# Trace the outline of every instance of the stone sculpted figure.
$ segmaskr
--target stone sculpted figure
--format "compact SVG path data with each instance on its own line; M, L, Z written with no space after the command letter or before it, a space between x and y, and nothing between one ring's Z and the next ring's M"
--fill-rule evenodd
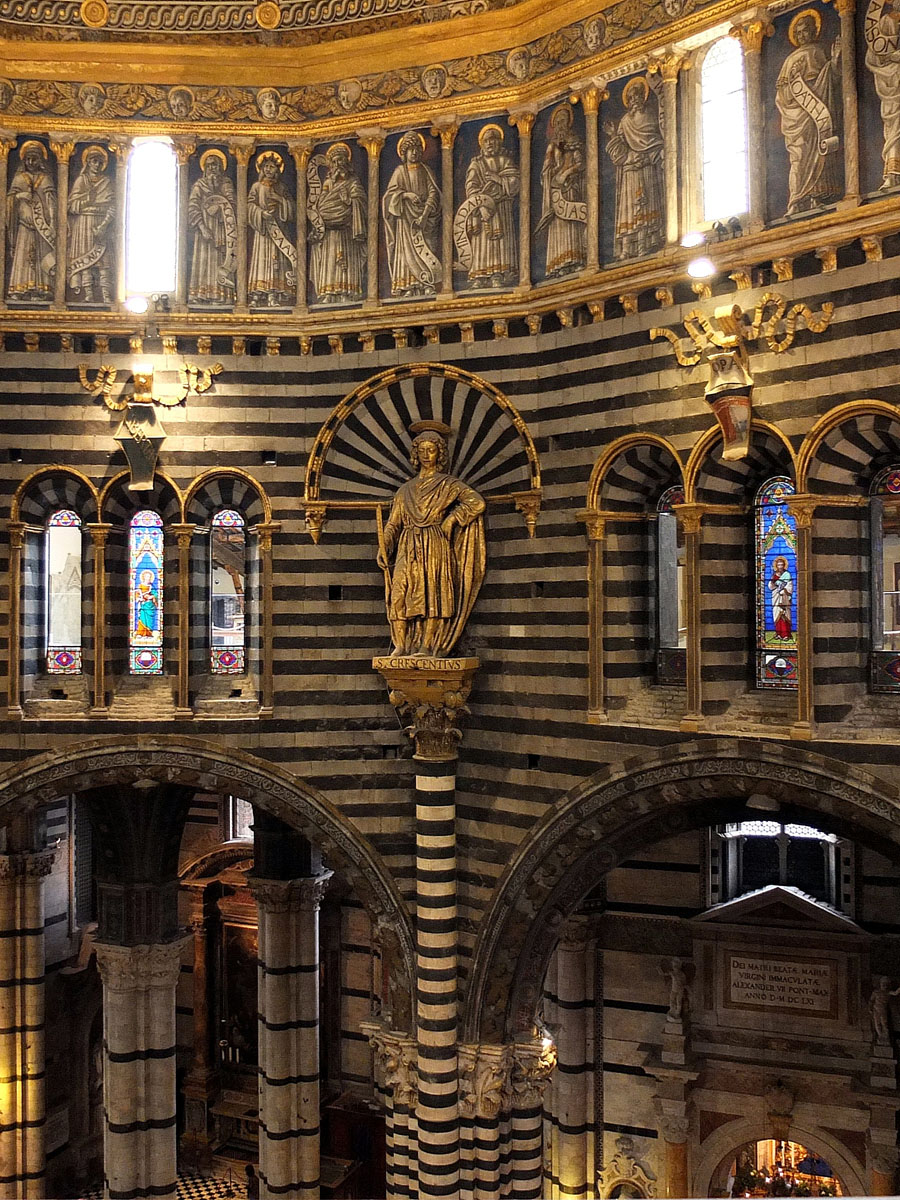
M409 131L400 139L397 150L401 163L392 174L383 199L382 207L393 297L434 295L441 283L442 273L438 243L441 220L441 194L431 170L423 161L426 145L423 135L417 131Z
M667 1020L678 1021L685 1019L689 1013L690 1002L689 985L684 965L680 959L673 958L660 964L660 972L669 982L669 1006L667 1014Z
M297 256L289 225L294 215L295 206L283 183L283 159L277 152L269 150L259 154L256 161L258 177L248 192L248 222L252 232L248 278L248 292L250 303L256 306L283 307L292 304L295 297Z
M574 129L574 110L570 104L564 102L555 108L550 118L548 142L541 173L542 206L536 234L546 234L546 276L549 280L584 268L586 261L587 208L585 198L585 151L583 142Z
M367 201L365 189L353 171L349 145L341 142L331 145L325 155L314 155L307 170L308 190L307 213L310 226L309 239L311 246L310 275L318 301L328 303L356 302L363 298L367 252ZM322 166L327 169L324 181L320 173Z
M227 158L221 150L211 147L200 156L201 175L191 189L188 205L188 223L193 232L193 240L188 295L190 302L220 305L233 303L235 296L236 246L237 227L235 189L227 173Z
M115 196L113 183L107 171L108 153L104 147L94 144L86 147L82 154L82 168L68 195L68 275L69 287L79 301L86 303L100 302L111 304L114 289L113 260L110 238L115 212Z
M781 127L790 164L788 216L819 206L837 198L840 191L837 122L840 100L840 43L836 39L828 55L818 40L821 30L821 15L813 9L805 9L795 16L789 26L789 39L794 47L783 63L776 82L776 105L781 117Z
M881 187L885 189L900 186L900 11L894 8L892 0L869 0L865 18L866 66L872 72L876 91L879 96L884 139L882 152L884 177Z
M516 204L519 192L520 176L518 164L505 148L503 131L497 124L487 124L479 133L479 153L473 156L466 171L465 184L466 199L457 212L454 222L454 237L462 265L466 268L469 281L474 288L501 287L516 282L518 269L518 223Z
M614 256L617 260L652 254L665 243L665 226L664 144L656 105L651 102L647 81L639 75L628 82L623 91L624 114L617 123L607 121L603 126L607 136L606 151L616 168L615 228Z
M891 1032L890 998L900 995L900 988L892 991L890 987L890 979L886 977L880 977L878 984L872 991L869 1002L869 1009L873 1032L876 1042L880 1044L889 1044Z
M486 557L483 517L485 502L477 492L446 472L448 427L437 421L421 421L410 427L414 436L410 459L419 474L399 488L380 541L378 564L386 574L388 615L394 647L393 655L446 657L464 629L484 577Z
M56 191L45 148L39 141L29 140L22 145L19 164L8 190L6 201L7 238L11 260L7 296L15 301L48 301L52 299L56 262Z

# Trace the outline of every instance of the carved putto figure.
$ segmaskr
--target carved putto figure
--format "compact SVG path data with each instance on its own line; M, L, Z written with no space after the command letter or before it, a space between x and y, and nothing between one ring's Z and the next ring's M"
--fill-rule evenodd
M184 120L190 117L194 104L194 95L190 88L183 86L170 88L167 94L167 102L173 117L177 120Z
M562 103L556 107L550 117L548 143L541 172L542 206L536 234L546 234L546 277L550 279L583 268L586 262L586 239L587 209L585 199L585 151L583 141L574 130L574 109L569 103Z
M483 581L486 557L483 517L485 502L479 494L447 472L449 427L438 421L421 421L409 427L414 436L410 457L419 474L399 488L380 540L378 563L386 575L388 617L396 656L446 657L461 635Z
M891 1039L891 1025L890 998L900 995L900 987L892 991L889 977L880 977L878 984L872 991L869 1002L869 1009L873 1032L876 1042L880 1044L889 1044Z
M309 239L311 246L310 276L319 302L334 303L356 302L362 299L364 292L367 232L367 202L365 189L353 171L349 145L339 142L329 147L325 155L315 155L310 161L307 172L308 190L307 213L310 226ZM321 175L322 166L326 169L324 181Z
M674 958L663 962L660 966L660 972L669 982L669 1006L667 1014L667 1020L674 1021L684 1020L689 1014L690 1002L689 984L684 965L680 959Z
M382 207L393 297L404 297L434 295L441 283L442 271L437 242L441 220L441 194L431 170L423 161L426 145L423 135L416 130L404 134L398 143L397 152L402 162L392 174L383 199Z
M115 211L115 194L112 180L107 172L108 154L103 146L92 144L83 149L81 169L70 190L68 198L68 279L70 289L79 302L111 304L113 293L113 255L110 240Z
M614 258L625 259L653 253L665 243L664 146L657 105L651 98L647 80L639 75L628 82L623 91L624 114L617 123L610 121L603 125L607 136L606 151L616 168L615 232Z
M95 116L100 114L106 103L106 93L102 85L92 82L87 82L78 89L78 101L83 112L88 116Z
M258 154L256 161L258 177L248 192L248 222L252 231L248 278L248 292L250 303L256 306L281 307L292 304L295 297L297 256L296 249L289 231L289 224L294 216L295 206L283 183L283 158L275 151L269 150Z
M840 191L837 122L840 100L840 43L836 39L828 54L818 41L821 30L821 16L815 9L804 9L793 18L789 27L789 40L795 48L785 59L776 82L776 105L781 117L781 127L790 163L788 216L816 207L838 197Z
M421 76L422 87L429 98L435 99L442 95L445 89L447 81L447 70L441 65L431 65L424 69Z
M884 177L881 187L885 189L900 186L900 12L894 6L892 0L869 0L865 17L866 65L872 73L876 91L879 96L884 139L882 152Z
M47 301L52 299L56 264L56 190L45 148L39 141L29 140L21 146L20 163L13 177L6 198L7 237L11 261L7 295L13 301Z
M479 153L473 156L466 171L465 184L466 199L457 211L454 222L454 237L460 261L466 270L469 283L476 288L504 287L516 281L518 266L518 222L516 208L520 177L518 164L505 148L503 131L497 124L487 124L479 133Z
M191 302L219 305L233 303L235 295L236 245L237 222L234 186L227 174L227 158L221 150L211 147L200 156L201 177L192 186L188 204L188 224L193 232L193 240L188 295Z

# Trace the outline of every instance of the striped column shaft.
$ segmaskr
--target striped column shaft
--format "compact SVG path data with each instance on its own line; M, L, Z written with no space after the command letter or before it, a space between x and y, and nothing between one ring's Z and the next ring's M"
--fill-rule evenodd
M418 1196L432 1200L456 1195L459 1187L459 1147L457 1053L457 914L455 814L455 759L443 762L417 761L416 792L417 950L416 1002L418 1090L416 1117L418 1132Z
M592 1003L588 997L587 944L583 931L576 928L565 933L557 949L556 991L559 1032L557 1041L558 1055L557 1070L554 1077L556 1105L554 1114L558 1156L555 1162L560 1200L580 1200L592 1190L588 1168L588 1124L589 1087L592 1082L592 1063L588 1061L589 1018L592 1014Z
M513 1109L510 1126L510 1182L509 1195L517 1200L537 1200L542 1195L543 1185L542 1125L543 1121L542 1106L539 1101L530 1107Z
M103 988L104 1048L103 1094L105 1114L104 1143L105 1196L110 1200L131 1200L138 1197L160 1197L175 1200L177 1179L175 990L180 970L182 951L190 939L182 938L165 943L124 946L99 942L95 946Z
M458 1052L460 1087L460 1200L498 1200L501 1196L502 1148L501 1143L507 1123L503 1110L508 1103L512 1062L511 1047L503 1045L460 1045Z
M418 1194L410 1151L412 1136L410 1126L416 1088L416 1042L407 1034L391 1030L378 1021L368 1021L360 1023L360 1031L367 1036L374 1051L374 1073L376 1094L384 1106L386 1117L386 1200L406 1200Z
M0 1196L14 1198L38 1197L44 1195L46 1109L45 1104L44 880L52 868L54 852L13 854L0 857Z
M544 1117L543 1126L544 1148L544 1189L547 1194L554 1194L558 1186L559 1172L559 1157L558 1118L559 1108L558 1087L558 1077L555 1073L547 1087L544 1100ZM560 1024L557 996L558 947L553 950L548 966L543 987L543 1019L551 1028L558 1028Z
M321 900L333 872L325 871L305 879L273 880L250 877L249 885L258 907L259 1139L260 1197L265 1200L275 1197L319 1197L320 1184L319 973L318 917Z

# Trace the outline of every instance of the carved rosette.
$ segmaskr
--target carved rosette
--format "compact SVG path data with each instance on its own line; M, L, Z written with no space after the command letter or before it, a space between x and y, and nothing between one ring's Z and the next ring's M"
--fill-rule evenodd
M26 852L0 856L0 881L4 882L16 879L28 879L32 880L45 878L50 874L57 855L56 849L37 852Z
M511 1071L513 1060L513 1047L500 1045L460 1045L458 1050L460 1097L460 1112L463 1117L493 1120L509 1108L511 1097Z
M474 658L444 659L417 657L374 658L372 667L383 675L388 686L390 702L397 711L406 732L416 745L415 758L423 761L442 762L455 760L462 732L459 727L468 710L466 704L479 660Z
M249 889L261 912L268 914L293 913L305 912L310 913L318 912L327 887L333 875L332 871L326 870L315 876L286 880L275 880L248 875L247 880Z
M101 942L94 942L98 966L104 990L108 992L132 992L158 988L174 988L179 976L182 953L190 938L180 937L170 942L124 946Z
M376 1082L391 1095L393 1106L415 1107L418 1094L417 1067L417 1049L415 1040L407 1034L387 1029L378 1022L361 1022L360 1029L367 1037L374 1051Z
M512 1108L533 1108L541 1104L544 1093L557 1062L557 1048L547 1037L528 1042L516 1043L512 1048L512 1066L510 1084Z

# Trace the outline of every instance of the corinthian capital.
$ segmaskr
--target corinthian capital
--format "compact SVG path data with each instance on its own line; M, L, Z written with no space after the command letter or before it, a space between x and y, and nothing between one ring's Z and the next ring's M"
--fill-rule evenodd
M414 1107L417 1099L418 1086L417 1077L417 1049L415 1040L407 1034L387 1029L376 1022L362 1022L359 1028L366 1034L375 1053L375 1065L376 1079L380 1086L391 1095L394 1106Z
M463 1116L491 1120L495 1119L508 1108L511 1097L510 1075L513 1061L513 1047L501 1045L460 1045L459 1054L460 1111Z
M546 1087L557 1062L557 1048L548 1038L542 1038L526 1043L517 1043L512 1047L511 1096L513 1108L533 1108L540 1104Z
M333 874L331 870L325 870L315 876L286 880L276 880L248 875L248 885L261 913L271 914L282 913L317 912Z
M101 942L94 942L98 965L104 989L110 992L131 992L154 988L174 988L179 975L182 953L189 940L185 936L170 942L124 946Z

